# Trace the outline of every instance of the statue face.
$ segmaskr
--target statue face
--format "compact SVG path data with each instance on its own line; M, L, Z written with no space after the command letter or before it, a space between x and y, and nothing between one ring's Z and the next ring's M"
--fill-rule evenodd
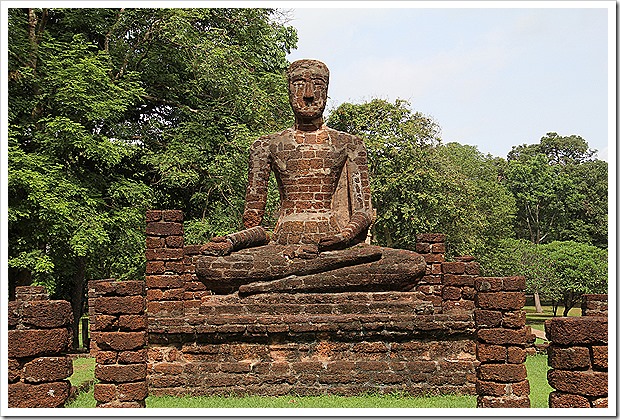
M321 117L325 108L327 100L327 92L329 77L329 73L326 66L322 63L314 60L301 60L292 64L289 73L289 98L294 114L298 117L306 119L312 119Z

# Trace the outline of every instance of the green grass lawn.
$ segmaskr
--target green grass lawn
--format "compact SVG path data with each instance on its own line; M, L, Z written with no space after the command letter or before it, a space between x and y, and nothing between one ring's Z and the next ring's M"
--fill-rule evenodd
M307 397L288 396L274 397L260 397L256 396L242 397L161 397L149 396L146 401L147 407L152 408L301 408L476 408L476 396L447 395L443 396L413 397L392 394L386 395L373 395L350 397L329 396ZM531 406L535 408L543 408L548 407L548 395L552 390L547 381L546 376L548 368L546 355L529 356L526 363L531 390L530 394ZM92 379L94 375L94 358L79 358L74 362L78 364L79 369L74 368L74 374L70 380L79 384ZM80 393L76 399L66 406L70 408L87 408L96 406L92 385L87 392Z

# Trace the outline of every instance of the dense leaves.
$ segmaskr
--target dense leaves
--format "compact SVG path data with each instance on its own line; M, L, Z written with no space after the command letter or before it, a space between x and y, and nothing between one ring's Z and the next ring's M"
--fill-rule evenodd
M517 236L537 244L559 240L571 240L593 244L600 247L607 247L607 209L608 171L606 162L592 159L593 151L589 149L586 141L577 136L562 137L554 133L547 133L538 144L515 146L509 154L505 173L506 184L516 199L518 210L516 222Z

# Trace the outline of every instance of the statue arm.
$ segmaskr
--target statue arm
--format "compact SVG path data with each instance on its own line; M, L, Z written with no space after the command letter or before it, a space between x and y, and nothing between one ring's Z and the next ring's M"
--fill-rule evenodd
M249 229L260 225L264 215L267 199L268 182L270 173L270 165L269 142L268 137L261 137L251 146L248 173L248 180L246 192L246 200L243 217L244 228Z
M367 152L362 140L357 137L353 137L347 148L347 171L349 175L348 184L349 199L351 207L351 215L349 221L339 234L323 238L320 242L319 246L323 249L328 249L341 244L347 244L363 232L369 228L373 220L373 212L372 208L367 160Z
M343 234L347 240L351 240L367 229L372 224L373 218L367 159L367 152L363 142L360 138L355 137L349 150L347 162L349 177L349 194L352 211L351 217L349 222L342 231Z

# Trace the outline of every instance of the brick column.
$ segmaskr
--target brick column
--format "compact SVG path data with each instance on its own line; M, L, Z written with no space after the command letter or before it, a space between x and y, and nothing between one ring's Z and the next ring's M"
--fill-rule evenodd
M455 311L472 311L474 308L474 299L475 295L474 284L480 273L479 263L477 263L472 256L455 257L455 262L445 262L441 263L441 269L443 274L442 281L442 307L444 313Z
M599 408L608 408L608 320L606 316L583 316L581 317L561 317L551 319L545 322L546 337L551 342L548 351L548 364L552 368L548 373L549 384L556 390L549 395L549 407L554 408L568 407ZM585 295L583 301L582 312L606 315L606 295Z
M173 316L180 316L184 314L184 304L185 282L184 274L186 270L186 262L184 258L183 217L182 211L176 210L151 210L146 212L146 261L147 313L151 316L156 315L160 317Z
M608 294L584 294L582 297L582 303L581 307L582 311L582 316L601 316L608 317Z
M426 271L425 275L414 289L427 295L427 299L433 302L434 307L442 307L442 264L445 260L446 244L446 238L445 234L435 233L425 233L416 235L416 251L423 256L426 262Z
M8 303L8 407L62 407L69 396L71 386L67 378L73 373L72 360L64 354L70 348L72 337L71 329L72 319L72 311L70 302L59 300L50 300L43 286L21 286L16 288L16 300Z
M476 386L478 396L477 407L530 407L529 393L530 389L525 365L526 355L526 348L535 338L530 327L525 326L526 318L525 313L522 309L525 304L525 277L490 278L482 276L475 281L476 297L475 317L477 333L477 357L480 363L477 374L478 380Z
M95 341L98 349L96 356L95 378L99 381L94 388L94 396L97 401L97 407L145 407L145 399L148 394L146 378L147 368L147 321L145 313L145 287L143 281L122 281L107 280L93 282L90 287L94 290L92 301L91 341Z

